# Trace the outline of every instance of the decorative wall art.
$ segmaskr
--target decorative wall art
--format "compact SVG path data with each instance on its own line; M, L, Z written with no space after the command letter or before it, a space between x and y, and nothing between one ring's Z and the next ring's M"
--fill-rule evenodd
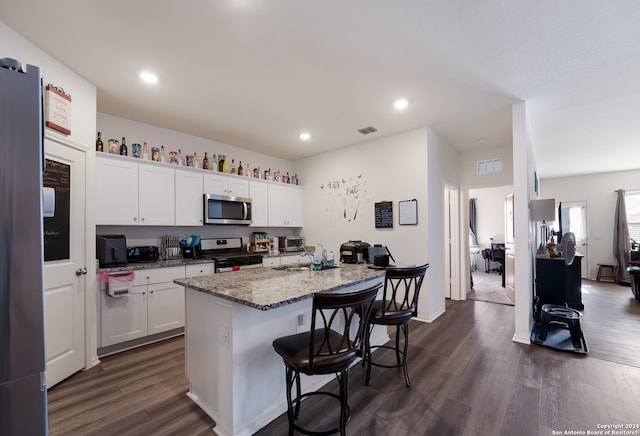
M325 194L328 199L326 210L330 220L336 221L343 220L348 222L355 221L360 217L368 204L370 204L370 200L367 195L366 183L361 174L357 176L348 178L331 179L320 186L321 191Z
M52 217L43 217L44 237L44 260L49 261L70 259L70 206L71 196L70 192L71 182L71 167L67 164L48 159L46 159L46 168L43 174L43 187L54 188L55 192L55 215Z
M411 199L413 200L399 201L399 225L417 225L418 222L417 217L417 199Z
M393 206L391 201L376 202L374 206L375 226L377 228L393 228Z
M58 131L67 135L71 135L71 96L65 93L62 88L48 84L45 89L45 108L46 126Z

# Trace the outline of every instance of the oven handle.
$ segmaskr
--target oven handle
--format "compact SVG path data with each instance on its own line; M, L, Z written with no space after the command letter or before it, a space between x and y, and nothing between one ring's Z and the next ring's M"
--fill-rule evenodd
M243 219L246 220L248 219L248 206L246 201L244 201L242 202L243 206L243 210L244 212Z

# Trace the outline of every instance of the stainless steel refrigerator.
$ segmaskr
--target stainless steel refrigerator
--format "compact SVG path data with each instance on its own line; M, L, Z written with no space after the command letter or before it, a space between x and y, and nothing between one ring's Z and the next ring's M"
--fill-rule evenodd
M47 394L44 380L45 362L43 252L42 181L43 161L43 118L42 83L39 67L24 65L12 59L0 59L0 436L19 435L47 435Z

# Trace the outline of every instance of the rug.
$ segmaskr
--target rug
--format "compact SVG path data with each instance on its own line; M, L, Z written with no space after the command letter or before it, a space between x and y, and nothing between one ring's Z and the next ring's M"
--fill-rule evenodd
M505 288L501 287L502 276L495 272L488 273L478 270L472 273L473 281L474 285L472 290L467 293L467 299L515 306L515 302L507 294Z

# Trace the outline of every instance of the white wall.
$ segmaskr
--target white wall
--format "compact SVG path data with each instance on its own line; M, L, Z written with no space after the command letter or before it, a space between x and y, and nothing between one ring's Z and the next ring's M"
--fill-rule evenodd
M241 161L245 169L248 163L253 168L259 165L262 171L270 168L273 172L280 169L281 174L288 172L292 175L293 170L291 161L274 157L215 141L187 134L102 113L97 113L97 128L101 133L105 148L106 148L108 139L116 139L120 141L125 136L130 156L132 152L132 143L142 144L147 141L150 153L152 147L164 146L167 153L181 149L183 156L196 152L201 163L206 151L210 160L213 155L224 154L230 159L235 159L236 165Z
M513 182L513 152L511 143L504 146L491 149L468 150L460 154L459 161L460 185L464 187L474 187L472 188L502 186L511 185ZM493 159L503 158L503 171L499 173L484 174L480 175L476 174L476 167L477 161Z
M445 183L452 187L459 188L458 155L447 143L432 130L428 128L428 197L429 201L428 208L429 217L428 230L429 261L430 265L427 276L428 289L432 291L423 296L421 295L420 304L426 305L428 310L422 313L422 317L429 321L433 320L445 311L445 275L450 273L446 270L444 255L445 242L448 244L444 221L445 217L444 208L445 204L444 191ZM455 260L452 261L452 276L459 272L458 264L459 253L452 251ZM460 264L464 271L467 271L464 260ZM456 246L461 245L455 240L451 242ZM452 283L458 283L458 280L454 277ZM469 274L463 274L465 278ZM455 290L452 294L456 294Z
M587 201L587 218L589 253L588 277L595 279L597 272L597 263L613 263L613 239L614 217L616 202L616 189L632 190L640 189L640 169L631 171L611 172L578 176L544 179L540 180L540 194L542 198L554 198L556 202Z
M514 190L509 186L495 187L469 190L469 198L476 198L477 224L477 231L478 243L481 248L490 248L491 242L498 243L505 243L505 197Z
M431 201L427 192L427 128L351 146L294 162L295 170L305 179L304 234L307 245L320 244L338 253L341 244L350 240L361 240L369 243L387 245L398 264L418 264L432 261L428 248L429 239L427 229L431 219L430 210ZM393 201L393 229L375 229L374 202ZM398 200L418 199L418 224L399 226L398 221ZM442 289L432 289L428 284L422 291L421 298L432 292L442 295ZM426 318L433 308L421 304L419 311ZM427 275L434 272L431 267Z

